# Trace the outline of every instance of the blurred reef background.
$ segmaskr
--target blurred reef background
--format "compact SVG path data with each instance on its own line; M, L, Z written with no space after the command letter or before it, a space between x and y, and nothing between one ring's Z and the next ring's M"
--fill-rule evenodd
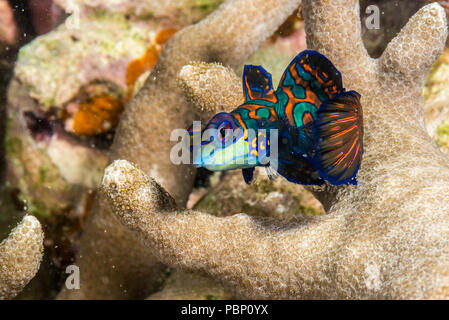
M108 160L108 154L122 114L149 76L168 40L182 29L199 21L217 8L223 0L89 0L0 0L0 183L0 239L4 239L28 212L40 221L45 235L43 259L38 273L16 299L55 299L67 278L66 267L74 263L83 231ZM244 212L254 216L283 217L299 214L321 215L325 212L319 201L301 186L291 184L282 179L271 181L260 173L253 184L246 186L239 171L213 174L199 169L186 206L221 216ZM415 12L430 1L418 0L361 0L360 4L364 43L370 55L377 58ZM215 281L207 277L159 266L158 276L151 288L121 295L99 293L88 298L212 299L232 298L231 294ZM295 55L306 48L302 8L298 7L245 63L262 65L273 74L273 83L277 84L284 69ZM449 52L447 48L429 73L424 93L426 127L443 152L449 155ZM370 4L380 7L380 30L370 30L365 27L366 9ZM154 141L142 141L142 148ZM449 11L447 1L439 1ZM104 278L102 282L107 283L112 279Z

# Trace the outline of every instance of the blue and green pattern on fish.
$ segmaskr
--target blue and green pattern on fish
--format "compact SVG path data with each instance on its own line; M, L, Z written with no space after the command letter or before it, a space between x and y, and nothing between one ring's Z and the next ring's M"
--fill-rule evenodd
M315 51L306 50L297 55L285 70L277 90L273 89L271 75L260 66L245 65L243 76L243 89L246 102L230 113L219 113L212 118L205 128L189 130L192 136L199 135L202 141L192 147L194 165L214 171L242 169L244 178L247 183L251 181L255 166L265 166L271 178L276 172L292 182L302 184L320 185L327 181L334 185L357 184L356 176L362 159L363 149L363 117L359 94L354 91L346 91L342 86L341 74L326 57Z

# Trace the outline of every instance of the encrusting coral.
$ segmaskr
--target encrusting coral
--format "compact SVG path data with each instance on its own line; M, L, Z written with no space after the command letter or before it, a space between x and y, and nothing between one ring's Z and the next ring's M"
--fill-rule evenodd
M365 151L356 186L326 187L312 190L322 202L328 214L324 216L306 216L283 220L251 217L241 214L225 217L218 217L196 211L179 209L170 195L151 178L125 160L116 161L107 168L103 180L103 188L116 215L165 264L191 271L205 273L220 281L240 298L449 298L449 184L449 161L426 132L423 119L423 103L422 90L426 74L438 56L442 53L447 36L447 24L444 10L439 4L430 4L420 9L388 46L379 59L371 59L362 44L358 0L303 0L308 48L320 51L330 59L342 73L345 86L361 93L364 111Z
M188 103L182 89L177 86L177 76L182 67L193 61L219 62L228 67L237 68L255 51L260 44L274 32L299 5L300 0L279 0L275 1L253 0L229 0L200 22L179 31L168 41L149 77L144 85L127 107L121 117L110 153L110 160L128 158L149 174L158 178L162 185L173 194L180 206L184 205L192 188L194 177L194 170L188 165L175 166L170 160L170 150L174 143L170 141L171 130L178 128L186 128L191 125L195 114L201 114L203 121L218 110L203 112ZM98 196L88 220L80 244L80 249L76 263L79 267L83 279L80 290L63 290L58 298L62 299L81 298L125 298L142 297L155 288L163 274L164 267L139 244L120 223L111 212L103 196Z
M44 235L39 221L34 216L26 215L17 227L13 229L8 237L0 243L0 300L5 299L10 299L16 296L25 287L38 271L43 255L43 243Z

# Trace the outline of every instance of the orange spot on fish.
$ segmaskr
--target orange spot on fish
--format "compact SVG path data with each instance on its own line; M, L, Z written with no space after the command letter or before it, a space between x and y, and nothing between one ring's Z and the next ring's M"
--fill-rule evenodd
M338 133L330 136L330 138L337 138L348 133L353 130L357 128L357 127L358 126L354 125L350 127L349 128Z
M355 139L349 150L345 153L342 154L340 158L339 158L335 164L335 166L337 166L350 154L352 150L355 146L357 143L358 139Z
M302 120L304 126L305 125L312 122L313 120L313 119L312 115L308 112L304 113Z
M343 118L342 119L334 120L330 122L329 121L329 125L334 125L338 123L343 123L348 122L355 121L357 120L355 116L351 117Z

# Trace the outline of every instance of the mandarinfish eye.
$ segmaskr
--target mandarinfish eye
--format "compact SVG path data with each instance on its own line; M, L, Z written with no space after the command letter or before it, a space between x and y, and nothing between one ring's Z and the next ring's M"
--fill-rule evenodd
M217 128L217 138L219 142L225 143L229 138L231 134L232 127L232 123L230 121L224 120L226 121L221 122L219 126Z

